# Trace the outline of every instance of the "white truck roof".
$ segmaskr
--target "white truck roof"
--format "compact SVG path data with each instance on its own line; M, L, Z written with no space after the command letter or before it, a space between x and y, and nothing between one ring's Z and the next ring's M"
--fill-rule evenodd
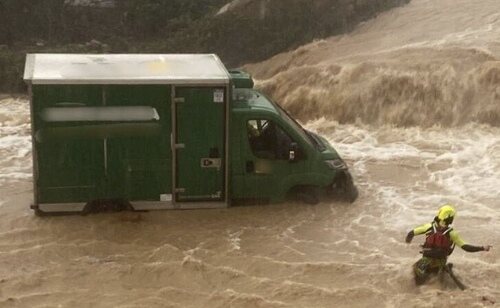
M214 54L28 54L26 58L24 80L29 83L36 84L183 84L208 85L229 83L230 75L218 57Z

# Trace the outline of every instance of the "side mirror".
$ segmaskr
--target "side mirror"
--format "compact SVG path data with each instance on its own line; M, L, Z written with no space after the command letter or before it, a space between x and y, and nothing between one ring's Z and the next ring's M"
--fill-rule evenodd
M289 156L288 158L289 162L293 162L297 160L298 148L298 147L297 143L294 142L290 144L289 151Z

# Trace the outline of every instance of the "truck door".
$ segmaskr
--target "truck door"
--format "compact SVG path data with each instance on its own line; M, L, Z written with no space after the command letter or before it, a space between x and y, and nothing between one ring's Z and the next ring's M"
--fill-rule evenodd
M251 198L277 200L283 197L284 190L288 182L294 174L303 174L306 169L306 162L303 152L291 135L273 120L260 118L262 119L250 119L246 121L246 135L248 142L244 142L245 146L248 150L244 151L246 176L245 177L245 185L247 197ZM296 158L293 162L288 161L292 144L294 144L298 147L295 152Z
M225 185L224 181L225 169L225 112L226 96L224 87L175 87L175 110L174 114L175 132L174 138L175 162L175 201L179 202L186 201L220 201L224 200Z

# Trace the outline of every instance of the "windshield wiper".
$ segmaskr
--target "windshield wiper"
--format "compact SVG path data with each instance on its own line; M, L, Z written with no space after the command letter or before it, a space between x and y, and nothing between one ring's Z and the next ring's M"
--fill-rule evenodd
M313 142L313 143L317 149L321 152L325 150L326 150L326 148L321 140L313 133L305 129L303 129L307 135Z
M323 152L327 148L323 145L322 141L311 132L306 129L296 120L283 108L278 103L271 101L273 105L275 105L280 112L300 129L302 130L311 142L315 148L321 152Z

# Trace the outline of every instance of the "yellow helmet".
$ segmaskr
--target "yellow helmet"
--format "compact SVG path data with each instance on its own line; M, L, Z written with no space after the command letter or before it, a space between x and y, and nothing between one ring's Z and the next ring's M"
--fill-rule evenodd
M438 221L441 221L448 225L452 223L456 213L455 209L449 204L445 204L440 208L436 217L437 217Z

